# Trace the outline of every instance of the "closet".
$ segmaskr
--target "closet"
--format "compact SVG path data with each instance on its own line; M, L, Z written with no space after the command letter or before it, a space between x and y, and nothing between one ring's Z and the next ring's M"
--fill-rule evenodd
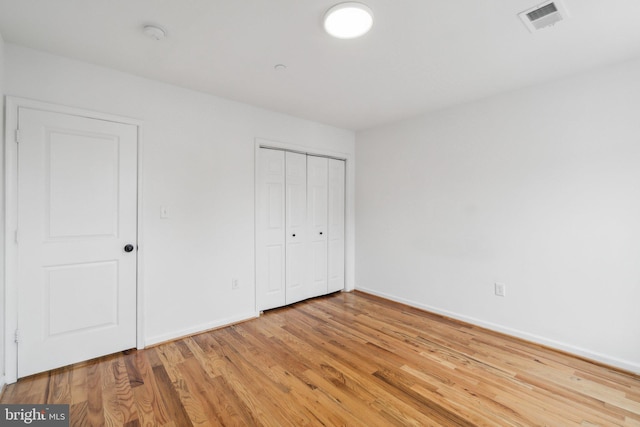
M256 291L257 307L260 311L285 305L344 289L345 227L345 161L332 158L268 148L260 148L257 155L256 174Z

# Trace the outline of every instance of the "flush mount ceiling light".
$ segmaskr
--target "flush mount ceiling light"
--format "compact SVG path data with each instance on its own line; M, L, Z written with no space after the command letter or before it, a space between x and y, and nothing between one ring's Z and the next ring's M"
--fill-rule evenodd
M345 39L357 38L367 33L371 28L373 24L373 13L371 9L362 3L354 2L344 2L331 7L326 13L324 17L324 27L328 34L336 38Z
M143 28L143 33L149 37L155 40L161 40L165 38L166 36L166 31L162 28L156 25L145 25Z

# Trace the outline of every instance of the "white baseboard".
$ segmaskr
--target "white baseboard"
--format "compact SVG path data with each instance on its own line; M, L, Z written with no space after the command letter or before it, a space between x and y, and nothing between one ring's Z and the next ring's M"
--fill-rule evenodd
M259 317L259 313L254 312L223 319L212 322L206 323L176 331L150 337L146 337L145 345L148 346L177 339L225 326Z
M414 301L358 286L357 290L410 306L465 322L498 332L552 348L601 363L640 375L640 364L596 352L536 335L478 319L434 307Z

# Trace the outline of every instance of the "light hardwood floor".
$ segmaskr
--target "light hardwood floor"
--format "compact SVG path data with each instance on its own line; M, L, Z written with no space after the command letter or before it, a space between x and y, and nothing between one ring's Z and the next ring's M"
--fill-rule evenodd
M640 377L635 376L479 328L357 292L335 294L269 312L254 320L146 349L107 357L23 379L6 388L1 403L70 403L71 424L81 426L188 426L192 425L283 426L376 426L399 425L430 426L597 426L640 426Z

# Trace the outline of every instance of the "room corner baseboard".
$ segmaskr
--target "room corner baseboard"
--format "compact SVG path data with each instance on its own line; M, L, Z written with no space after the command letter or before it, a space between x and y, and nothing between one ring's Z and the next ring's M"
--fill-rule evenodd
M0 400L1 400L4 394L6 386L6 380L4 375L2 376L0 376Z
M625 371L635 375L640 375L640 364L621 359L550 339L540 336L479 319L431 306L407 299L359 286L354 290L359 291L403 304L464 322L527 341L576 356L584 359Z
M259 312L253 312L241 315L206 323L176 331L164 334L148 337L145 341L145 347L151 346L197 334L205 332L210 330L232 325L238 323L259 317Z

